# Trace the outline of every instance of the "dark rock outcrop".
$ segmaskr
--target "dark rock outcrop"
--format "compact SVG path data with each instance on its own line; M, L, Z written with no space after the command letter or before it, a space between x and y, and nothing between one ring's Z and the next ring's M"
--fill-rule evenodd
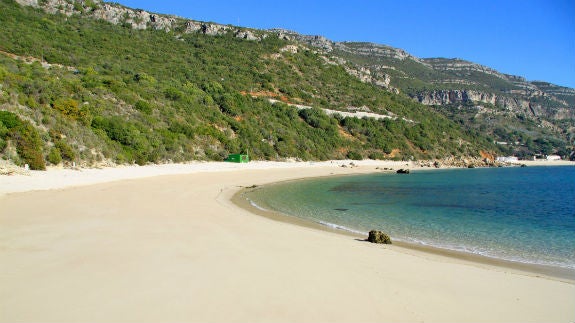
M369 232L369 233L367 241L373 243L388 244L392 244L391 238L386 234L381 231L375 230L373 230Z

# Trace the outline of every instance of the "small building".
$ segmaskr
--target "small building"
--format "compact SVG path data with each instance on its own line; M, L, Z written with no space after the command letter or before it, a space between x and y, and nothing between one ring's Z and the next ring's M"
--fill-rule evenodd
M245 154L231 154L224 160L227 162L244 163L248 163L249 161L249 155Z
M545 158L549 161L552 161L561 160L561 157L557 155L549 155Z
M507 156L505 157L498 157L497 156L496 161L501 162L510 163L519 162L518 157L512 156Z

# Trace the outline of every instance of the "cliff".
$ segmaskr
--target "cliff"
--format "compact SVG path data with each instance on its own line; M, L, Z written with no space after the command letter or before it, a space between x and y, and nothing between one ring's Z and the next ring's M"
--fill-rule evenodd
M523 95L514 97L503 95L498 95L491 92L472 90L433 90L429 91L422 91L414 96L419 102L428 105L446 105L455 104L474 103L478 104L485 103L505 109L516 113L533 117L540 117L559 120L570 119L575 118L575 109L570 108L565 101L560 101L556 98L543 92L539 91L535 93L524 93ZM534 97L538 99L543 97L565 106L552 108L546 105L534 103L528 99Z
M116 25L120 24L129 26L134 29L142 30L150 28L167 31L176 31L184 34L197 32L212 36L224 34L229 32L233 33L236 37L249 40L261 40L263 32L213 23L200 22L182 18L177 16L153 13L140 9L134 9L126 7L113 3L109 3L98 0L81 0L77 1L57 0L16 0L16 2L22 5L40 8L51 14L80 15L90 18L104 20Z
M489 104L520 113L526 113L536 117L542 116L553 119L560 119L571 118L575 115L575 90L555 85L545 82L529 82L522 77L501 73L491 68L460 59L432 58L421 59L413 56L400 49L377 44L344 42L334 45L334 54L345 57L349 61L354 62L367 73L376 71L391 81L386 86L396 88L422 103L428 105L445 105L467 103L484 103Z

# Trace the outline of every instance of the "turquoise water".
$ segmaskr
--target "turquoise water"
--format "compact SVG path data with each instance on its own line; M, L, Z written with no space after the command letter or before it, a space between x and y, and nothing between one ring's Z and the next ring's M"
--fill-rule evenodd
M561 167L493 168L415 171L408 175L390 174L333 177L295 181L267 186L244 194L254 206L314 221L327 226L364 234L372 229L382 230L390 235L392 239L482 255L512 261L575 269L575 167Z

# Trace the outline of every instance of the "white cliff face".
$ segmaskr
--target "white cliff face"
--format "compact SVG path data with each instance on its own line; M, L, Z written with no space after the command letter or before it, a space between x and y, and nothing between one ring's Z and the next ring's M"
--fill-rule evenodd
M149 25L154 28L168 31L172 29L176 18L169 18L157 15L155 15L143 10L133 10L126 8L114 6L104 2L98 9L94 10L91 14L94 18L104 20L116 24L125 23L130 24L133 29L147 29Z
M347 73L357 78L364 83L370 83L375 85L379 87L385 88L395 93L399 93L399 90L390 86L391 78L389 75L377 69L372 70L366 67L354 67L354 68L344 65L344 69L345 69Z
M16 0L17 3L24 6L42 7L46 11L53 14L58 13L62 13L66 14L74 10L74 5L64 0L57 0L41 1L41 3L37 0ZM98 0L94 2L99 2Z
M104 3L100 0L84 1L75 1L71 2L64 0L45 0L40 2L37 0L16 0L16 2L22 5L27 6L39 7L52 14L60 13L69 16L76 14L81 14L104 20L114 24L127 23L131 25L133 29L145 29L152 25L155 28L169 31L173 27L176 20L175 17L169 17L162 15L153 14L143 10L136 10L108 3Z
M442 59L430 58L432 59L424 59L424 61L438 71L463 72L480 72L486 74L495 76L503 79L508 80L508 77L504 74L498 72L488 67L478 64L470 62L457 59L450 60Z
M477 102L489 103L494 105L498 103L498 98L496 95L489 93L483 93L475 91L465 90L436 90L419 94L416 97L419 102L428 105L443 105L461 103L472 101Z
M562 108L551 111L540 104L537 104L525 99L472 90L435 90L418 94L413 98L421 103L427 105L437 105L460 104L468 102L474 102L480 104L485 103L501 107L509 111L519 112L536 117L551 117L555 119L566 119L575 117L575 111L567 108ZM538 91L534 91L531 96L527 95L527 98L532 98L538 96L545 97L545 93Z
M15 1L21 5L26 6L31 6L38 7L38 1L36 0L17 0Z
M401 61L407 60L411 60L428 67L432 67L423 60L412 55L401 49L396 48L389 46L371 43L363 43L363 46L358 46L358 43L345 42L335 43L334 47L341 51L346 52L353 53L357 55L395 59Z
M409 54L402 50L387 46L368 43L356 43L344 42L335 44L334 48L343 53L359 57L368 62L362 66L354 67L350 73L364 82L370 82L376 85L375 79L385 80L381 83L385 88L392 89L394 81L411 79L416 82L424 82L417 94L411 94L412 98L426 105L443 105L468 103L489 104L503 108L509 111L535 117L547 117L553 119L566 119L575 117L575 107L565 99L575 96L575 90L556 86L542 82L529 82L522 77L504 74L485 66L459 59L432 58L420 59ZM385 77L376 77L384 73ZM420 74L423 78L419 79Z
M147 11L139 9L133 9L110 3L106 3L99 0L85 1L75 1L70 3L65 0L45 0L40 2L37 0L16 0L20 5L37 7L45 10L46 12L54 14L59 13L69 16L77 14L81 14L90 17L107 21L113 24L129 24L132 28L141 30L151 28L158 30L172 31L179 27L183 30L183 33L194 33L198 32L212 36L224 34L231 31L236 37L254 41L263 38L250 30L212 23L203 23L174 16L151 13Z

